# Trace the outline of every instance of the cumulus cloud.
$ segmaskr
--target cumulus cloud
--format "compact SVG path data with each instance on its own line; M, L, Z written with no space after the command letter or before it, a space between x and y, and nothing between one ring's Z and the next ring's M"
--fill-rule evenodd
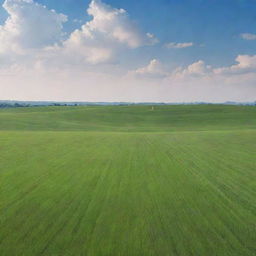
M229 66L230 67L223 67L214 69L214 73L217 74L224 74L229 75L234 74L232 75L238 74L242 74L246 73L255 72L256 70L256 55L251 55L253 56L247 55L238 55L236 59L237 64Z
M210 65L206 65L204 61L200 60L191 64L184 68L180 67L179 67L170 75L176 78L182 78L190 76L203 76L207 75L212 72L211 67Z
M209 67L206 66L204 61L200 60L188 66L187 71L190 74L204 74Z
M3 7L7 12L9 16L4 25L0 26L0 54L9 54L11 53L20 54L24 53L28 49L37 49L57 43L61 40L63 33L62 31L63 23L67 21L67 16L57 13L53 10L48 10L46 7L31 0L5 0Z
M92 64L102 63L111 61L121 50L137 48L141 46L156 44L157 40L153 34L141 32L134 22L130 20L129 16L124 9L116 9L98 0L92 0L87 11L92 19L70 34L66 40L63 40L63 25L67 20L67 16L58 13L54 10L49 10L44 6L31 0L5 0L3 6L9 15L6 21L0 28L0 55L8 55L9 61L11 60L10 54L15 54L13 63L18 60L18 55L30 55L35 59L41 58L40 62L49 62L49 59L55 63L66 61L71 63L78 62L84 62Z
M92 16L92 20L83 25L80 29L76 30L70 35L69 39L64 42L64 49L72 54L77 54L82 55L87 62L95 64L111 60L115 53L124 48L129 48L133 49L145 45L151 45L157 42L157 39L150 33L145 34L141 32L133 22L129 18L127 12L123 9L116 9L98 0L93 0L87 10L88 14Z
M139 68L133 71L130 71L129 74L134 75L138 77L159 78L166 76L168 74L165 70L164 66L163 65L159 60L155 59L154 59L150 61L150 62L147 66Z
M244 75L256 72L256 55L238 55L235 60L237 63L233 65L224 67L214 68L211 66L206 64L204 61L200 60L193 63L184 68L182 67L178 67L171 75L172 77L181 78L194 76L209 77L209 76L214 77L222 76L229 77L236 75ZM253 77L251 76L246 76L249 77Z
M237 64L229 66L217 68L213 68L212 66L206 64L203 60L199 60L190 64L186 66L180 66L172 70L167 69L159 60L155 59L151 60L149 64L144 67L131 71L128 73L142 78L160 78L158 79L166 78L174 80L184 80L198 78L209 78L209 77L218 79L221 76L225 76L225 79L231 79L231 76L238 75L248 74L252 73L255 74L256 68L256 55L238 55L235 60L236 60ZM247 76L248 77L256 77L253 75L251 76ZM245 75L242 79L246 79Z
M173 48L175 49L179 49L186 48L194 46L194 43L193 42L189 42L179 43L171 42L165 45L165 47L169 49Z
M191 64L186 67L178 67L172 71L168 71L166 67L158 60L153 58L147 66L128 72L139 77L149 77L162 78L167 77L175 79L179 79L187 77L198 76L203 76L211 73L212 69L210 65L206 65L204 61L200 60L195 62Z
M240 35L242 39L249 40L256 40L256 34L248 33L243 33Z

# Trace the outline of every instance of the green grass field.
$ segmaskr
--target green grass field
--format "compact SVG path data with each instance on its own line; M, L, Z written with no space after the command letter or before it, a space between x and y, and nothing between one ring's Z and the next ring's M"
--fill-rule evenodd
M150 106L68 107L22 108L0 110L0 256L7 256L149 256L256 256L256 106L188 105L186 106L156 106L153 112Z

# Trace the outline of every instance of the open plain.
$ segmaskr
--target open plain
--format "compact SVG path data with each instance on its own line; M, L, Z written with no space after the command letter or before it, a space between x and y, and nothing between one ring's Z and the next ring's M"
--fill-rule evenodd
M178 106L155 106L153 112L151 106L102 106L80 107L39 107L4 109L0 110L0 256L33 256L37 255L52 256L144 256L252 256L256 254L256 107L249 106L199 105L182 105Z

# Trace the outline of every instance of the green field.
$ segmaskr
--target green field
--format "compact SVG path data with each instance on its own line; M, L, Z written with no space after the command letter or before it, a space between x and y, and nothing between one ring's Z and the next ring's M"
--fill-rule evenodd
M244 106L198 105L182 105L180 106L156 106L154 111L148 106L55 107L4 109L0 110L0 256L6 256L168 256L256 256L256 107Z

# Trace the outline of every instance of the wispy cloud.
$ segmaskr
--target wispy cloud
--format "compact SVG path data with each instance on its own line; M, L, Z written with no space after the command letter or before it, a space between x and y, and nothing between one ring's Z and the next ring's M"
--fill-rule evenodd
M243 33L240 35L242 39L249 40L256 40L256 34L248 33Z
M171 43L167 43L165 46L166 48L171 49L171 48L178 49L186 48L194 46L194 43L192 42L185 42L181 43L169 42Z

